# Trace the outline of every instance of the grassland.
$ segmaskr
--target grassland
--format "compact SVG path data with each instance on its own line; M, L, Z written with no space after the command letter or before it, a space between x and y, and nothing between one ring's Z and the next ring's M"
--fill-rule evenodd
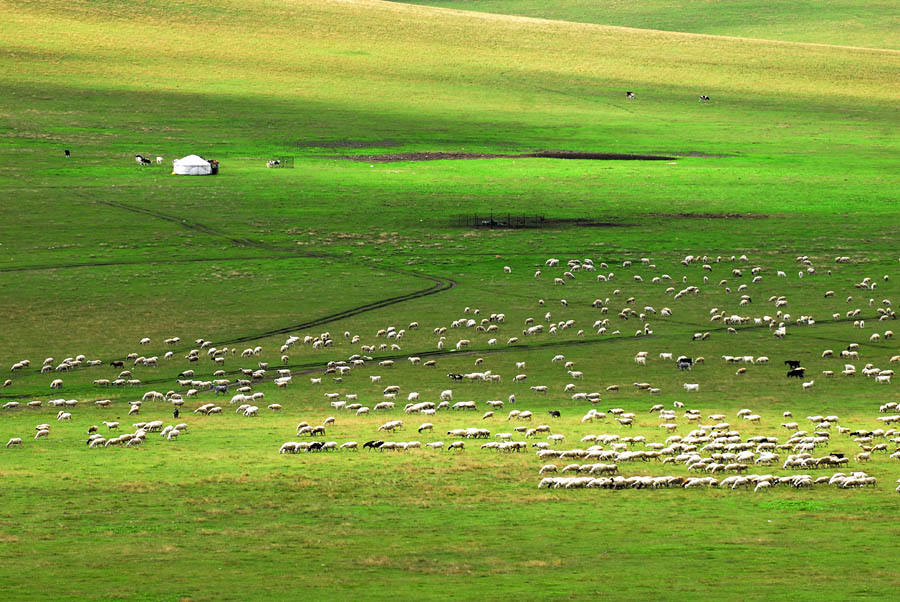
M277 455L301 419L314 423L333 413L322 393L357 393L369 405L382 399L372 374L430 400L450 386L456 399L495 400L516 391L520 409L563 411L554 426L574 446L583 435L605 431L663 439L648 406L682 400L708 414L723 412L746 435L778 433L782 415L838 414L848 427L874 428L878 406L900 395L865 378L819 378L844 362L820 358L822 349L863 343L861 362L886 367L897 341L867 344L869 334L886 329L867 300L897 299L897 52L624 29L376 2L177 2L50 2L0 2L0 31L8 32L0 57L0 309L4 318L0 367L28 357L32 368L11 374L2 401L77 397L73 423L55 423L52 408L0 412L0 435L25 437L25 446L0 453L0 584L9 599L368 599L523 598L810 599L882 598L898 585L893 563L896 462L879 455L864 468L880 480L876 489L751 492L701 491L538 491L535 455L497 456L471 443L465 453ZM286 334L313 335L329 330L334 348L289 350L292 387L255 386L285 411L252 418L190 414L210 393L186 405L187 435L173 443L151 436L144 449L86 449L86 426L126 417L127 404L148 389L173 389L191 342L200 337L230 347L263 346L261 358L225 360L229 378L260 360L277 366ZM514 154L544 149L672 155L672 162L523 159L385 163L346 161L344 155L440 151ZM63 373L64 390L52 396L40 361L83 354L108 362L131 352L159 355L171 349L176 358L156 369L135 368L139 389L97 389L91 382L119 372L107 366ZM600 409L619 406L640 414L633 431L578 422L587 407L562 394L569 377L549 359L562 352L585 373L584 391L622 384L619 395L605 394ZM376 330L415 321L422 326L340 383L310 384L327 363L359 351L342 336L346 330L373 344ZM776 342L767 329L748 327L731 336L708 319L711 306L756 316L776 312L766 298L787 294L790 313L816 315L817 327L790 327L786 341ZM412 432L418 421L397 411L365 418L339 413L328 440L372 440L382 419L404 418L408 429L394 439L437 440L450 428L481 425L479 415L439 414L434 436ZM496 347L468 329L469 352L437 354L434 329L461 317L466 306L508 315ZM654 337L634 338L639 321L610 318L620 335L595 335L593 299L610 297L617 311L631 295L637 308L673 306L672 319L652 318ZM606 260L617 277L606 284L583 272L564 287L531 276L548 257ZM163 167L137 168L137 152L167 159L195 151L223 162L217 178L179 179ZM457 226L456 215L490 212L545 215L541 231L471 230ZM725 277L736 290L730 257L744 253L765 270L748 309L716 283ZM708 358L693 374L702 393L685 399L682 375L656 357L662 350ZM520 327L548 311L585 329L524 339ZM472 371L476 357L504 378L502 385L450 384L445 373ZM702 295L675 301L650 279L665 273L701 286ZM801 358L818 383L807 395L783 376L781 360ZM878 28L851 44L827 23L812 41L889 48ZM741 378L717 357L740 352L773 357ZM515 361L527 361L528 384L549 385L546 398L511 382ZM725 257L709 272L679 264L687 253ZM828 317L858 307L867 320L863 331ZM169 405L147 403L139 418L172 421ZM741 5L716 3L723 21L748 21ZM738 423L733 414L747 406L764 416L761 426ZM266 158L295 156L295 169L265 170ZM800 254L811 255L819 273L798 279ZM663 390L653 399L627 386L645 379ZM53 422L48 440L29 439L38 422ZM438 361L434 372L404 360L416 354ZM628 474L670 472L651 463L622 470ZM853 455L856 445L834 433L834 448ZM653 352L647 369L630 360L639 349ZM875 292L853 288L864 276L879 279ZM878 6L865 4L859 22L871 23ZM619 266L650 257L658 268ZM215 369L206 359L195 368L202 379ZM708 342L690 342L697 330L713 332ZM161 340L177 334L185 342L169 349ZM100 397L113 400L107 412L92 406ZM387 356L398 360L390 371L376 367ZM491 431L511 429L498 413ZM465 335L450 330L448 348ZM711 33L757 36L723 28Z
M896 33L899 24L897 8L893 2L878 0L822 2L783 0L710 2L705 0L653 0L637 3L618 0L533 1L509 0L420 0L412 3L453 9L635 28L823 44L899 49Z

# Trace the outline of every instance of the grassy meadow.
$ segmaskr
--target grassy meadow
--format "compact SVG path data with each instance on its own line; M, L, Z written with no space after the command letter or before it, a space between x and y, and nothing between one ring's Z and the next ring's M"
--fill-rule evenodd
M421 0L413 3L446 8L557 20L646 29L810 43L892 49L900 49L895 31L900 23L896 5L892 2L883 0L841 0L824 3L806 0L770 0L763 2L732 0L725 2L702 0L654 0L638 3L609 0L524 1L520 0Z
M575 449L584 435L606 433L665 441L652 405L682 402L707 416L719 413L744 436L789 436L779 424L792 419L812 433L807 416L836 414L845 428L874 430L881 404L900 401L896 385L840 376L845 360L820 357L859 342L857 365L890 369L898 339L869 340L897 326L878 317L900 303L897 244L898 71L900 58L882 2L790 5L779 2L669 4L455 3L447 8L525 15L488 14L368 0L87 2L0 2L0 282L2 403L41 400L42 408L0 409L0 438L22 437L23 446L0 450L0 586L10 600L126 600L417 599L586 598L617 599L883 599L900 584L892 556L900 463L883 452L849 465L877 477L878 487L751 490L538 490L540 461L534 453L500 454L467 439L465 451L277 453L300 423L336 418L324 441L455 441L446 431L474 426L512 433L509 409L530 410ZM233 381L260 361L270 364L270 375L252 387L265 395L258 418L245 418L208 390L188 399L177 422L169 402L145 402L138 416L127 416L129 404L150 390L186 392L175 380L187 368L206 381L220 368ZM544 150L665 155L666 161L598 161L537 158L380 162L375 155L431 152L517 154ZM173 442L151 433L141 448L87 448L87 429L104 421L186 423L189 429ZM571 399L565 384L603 393L597 409L621 408L637 414L634 427L580 421L592 404ZM787 338L777 341L768 327L710 321L710 309L752 317L777 316L771 296L787 297ZM431 417L403 414L409 392L434 402L445 388L479 406L476 412L441 411ZM330 407L324 393L353 394L371 408L388 385L400 385L396 409L359 416ZM463 228L459 215L543 215L541 230ZM159 368L126 365L140 386L102 388L92 382L119 375L108 363L132 353L163 356ZM170 161L191 152L222 161L215 178L172 178ZM184 359L199 338L230 349L223 366ZM622 462L620 475L687 475L684 465ZM81 354L103 366L40 374L41 363ZM564 269L544 266L549 257L594 260L597 272L578 271L560 287ZM450 327L453 320L486 318L504 312L497 333ZM335 343L321 350L300 344L280 352L288 335L315 336L328 331ZM785 359L801 359L815 385L807 391L783 373ZM372 357L336 382L325 365L355 354ZM858 444L832 427L831 442L813 453L859 453ZM686 375L658 355L665 352L707 359ZM447 373L500 373L501 383L450 382ZM58 422L49 399L76 399L72 422ZM766 365L726 364L722 355L770 356ZM625 306L645 314L653 335L634 336L646 322L617 316ZM484 421L485 403L512 395L518 399ZM277 389L270 376L275 368L292 370L293 384ZM550 359L559 353L585 374L582 382ZM138 167L134 154L164 157L163 166ZM293 169L266 169L265 161L293 156ZM402 418L405 430L386 436L377 426ZM388 326L408 330L400 341L375 336ZM222 405L222 416L192 413L208 401ZM763 416L758 426L735 417L743 407ZM546 326L537 336L522 335L528 317ZM707 257L710 268L680 262L688 254ZM658 397L634 389L634 381L660 388ZM33 439L39 423L51 424L49 438ZM779 464L749 471L789 475ZM259 345L262 355L241 359L241 350ZM641 350L650 353L646 368L631 359ZM568 320L575 325L549 334L549 325ZM448 327L443 351L433 329ZM815 316L815 327L795 324L802 315ZM700 393L685 394L683 383L700 383ZM695 428L679 416L678 436ZM673 298L690 284L701 292ZM409 355L437 366L411 365ZM6 372L24 358L29 368ZM593 323L609 318L604 335Z

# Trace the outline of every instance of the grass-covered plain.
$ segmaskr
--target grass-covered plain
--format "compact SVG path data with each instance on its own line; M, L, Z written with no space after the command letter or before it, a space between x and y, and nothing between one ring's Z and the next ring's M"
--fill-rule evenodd
M731 0L727 2L710 2L706 0L653 0L638 3L619 0L559 0L555 1L503 0L418 0L411 3L455 9L627 27L798 42L899 49L896 31L900 21L896 5L888 0L843 0L824 3L811 0L767 0L759 2L748 0Z
M518 409L563 411L557 429L573 447L584 434L605 431L664 439L649 405L681 400L707 414L722 412L747 435L775 433L787 408L802 423L808 414L838 414L848 427L875 428L878 405L899 399L895 389L864 378L821 378L844 363L819 357L823 349L862 343L860 361L887 368L897 340L868 344L868 336L892 327L875 319L885 297L897 304L897 53L623 29L367 1L242 2L51 2L0 3L0 31L9 32L0 61L0 309L4 318L0 367L28 357L31 368L9 374L2 401L77 397L73 423L56 423L53 409L1 411L0 436L23 436L25 446L0 453L0 583L10 599L284 599L302 592L316 599L485 599L546 597L812 599L881 598L898 586L892 555L898 464L880 454L864 468L880 480L877 489L750 492L702 491L538 491L536 456L489 454L472 441L464 453L277 455L300 422L338 416L328 440L373 440L382 418L404 418L408 428L394 440L438 440L452 427L481 426L480 414L439 413L434 435L414 433L418 420L396 411L360 419L332 411L322 393L356 393L371 406L388 383L431 400L448 387L458 401L518 398ZM250 419L189 413L212 394L186 404L187 433L175 443L151 436L143 449L86 449L87 425L126 417L127 403L150 389L176 389L176 373L192 366L206 380L215 368L208 359L191 366L183 358L198 337L235 348L262 345L261 358L225 360L229 378L263 360L278 366L287 328L350 311L345 318L290 332L301 336L331 331L334 348L289 350L295 384L283 391L267 381L254 387L285 410ZM528 159L383 163L345 161L341 155L442 151L514 154L542 149L667 154L676 161L635 162ZM588 407L562 394L569 375L550 359L561 352L586 374L578 390L623 389L603 396L600 409L619 406L639 413L634 431L578 422ZM732 336L708 318L710 307L752 316L776 313L768 297L784 294L793 318L812 313L816 327L791 326L783 342L765 328L740 327ZM373 344L378 328L422 325L337 384L322 374L325 363L359 351L342 336L346 330ZM461 317L466 306L508 316L492 347L487 333L448 331L447 347L470 337L470 352L436 354L434 329ZM133 368L141 388L100 390L91 381L119 373L105 364L130 352L161 354L171 349L176 357L156 369ZM195 151L223 162L217 178L174 179L165 167L137 168L137 152L167 159ZM455 215L491 211L547 216L547 228L527 231L468 230L455 225ZM584 271L561 288L543 262L548 257L606 260L616 277L605 284ZM672 306L672 318L650 317L654 337L633 337L641 321L615 318L631 295L635 308ZM39 375L40 362L80 354L105 361L103 367ZM577 324L553 336L521 337L526 317L542 322L546 311ZM449 383L446 373L472 371L477 357L504 379L500 385ZM782 360L802 359L817 386L805 394L783 375ZM708 358L687 378L657 356L663 350ZM887 47L883 42L720 30L715 33ZM741 353L773 358L740 378L719 357ZM763 270L760 284L732 276L731 256L745 254ZM710 272L679 264L687 253L724 257ZM355 314L354 308L435 288L443 291ZM172 421L168 405L147 403L138 418ZM624 474L684 473L684 468L623 465ZM731 24L749 20L736 3L715 3ZM799 279L796 255L811 255L818 274ZM295 156L295 169L266 170L265 159ZM649 381L663 391L658 399L633 391L634 381ZM672 300L684 279L701 287L701 295ZM867 327L829 317L859 307ZM743 406L764 416L759 427L735 419ZM513 385L514 361L526 361L527 384ZM603 316L620 335L597 335L592 323ZM409 354L437 360L436 369L408 365ZM834 449L854 454L855 443L834 433ZM31 439L39 422L52 422L50 439ZM647 369L630 359L639 350L652 352ZM608 296L612 310L604 316L590 302ZM853 288L865 276L879 281L872 292ZM685 397L681 385L701 382L701 393ZM738 306L742 281L754 303ZM529 392L538 383L552 388L546 398ZM693 344L691 334L708 329L712 338ZM65 385L55 396L47 386L58 375ZM394 369L376 367L385 356L398 358ZM96 409L91 401L112 398L111 410ZM184 342L170 349L161 341L176 334ZM510 429L499 412L491 431Z

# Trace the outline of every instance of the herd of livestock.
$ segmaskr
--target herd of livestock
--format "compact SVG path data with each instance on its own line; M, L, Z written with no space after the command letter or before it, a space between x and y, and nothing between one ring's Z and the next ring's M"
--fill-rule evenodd
M301 374L309 379L304 394L329 384L346 389L344 378L358 390L320 393L333 415L312 423L300 421L293 440L280 443L281 454L367 451L384 453L463 452L474 447L489 454L534 454L540 488L571 489L751 488L760 492L775 487L807 488L821 485L848 489L876 486L877 479L859 469L879 453L900 460L900 431L889 426L900 420L900 409L895 401L873 403L873 428L850 428L837 415L809 416L806 429L784 410L778 427L759 435L765 409L742 409L730 420L722 412L702 412L685 401L644 404L601 409L603 400L627 387L653 397L663 392L650 382L606 383L593 392L587 383L600 381L559 352L549 361L565 384L531 384L526 359L530 341L545 343L567 330L576 341L591 337L628 339L646 337L647 347L660 345L651 338L657 325L678 314L687 299L701 298L702 287L715 286L731 296L740 313L715 306L708 309L710 330L700 328L683 347L709 339L711 331L729 337L744 327L770 330L772 345L769 355L734 354L714 359L662 350L637 352L632 359L641 368L657 362L698 382L684 382L680 391L686 401L703 387L699 367L713 361L736 366L736 378L770 364L770 355L786 366L786 377L801 380L800 396L817 384L801 361L782 351L785 338L828 320L847 325L844 347L822 349L820 356L842 362L840 369L821 370L821 379L863 377L875 384L890 385L900 356L889 349L894 332L886 326L896 318L890 298L875 299L878 282L889 282L889 276L861 278L843 302L846 308L823 318L787 312L789 294L771 296L752 314L753 289L767 274L745 256L727 259L688 256L680 263L684 268L700 267L695 285L663 273L646 278L634 273L628 284L658 286L672 301L666 306L641 305L615 284L624 277L588 259L561 261L549 258L533 277L540 280L548 270L560 270L551 280L560 288L588 275L612 294L589 303L598 316L591 324L568 316L555 320L544 299L536 300L544 319L527 317L520 328L509 324L505 313L482 314L478 308L465 307L460 317L433 327L434 347L399 359L403 339L420 327L414 320L404 330L390 325L367 334L346 332L336 339L329 333L288 336L279 348L280 366L261 361L262 345L240 350L198 339L188 352L175 352L182 340L176 336L164 340L170 350L155 355L135 353L108 362L77 355L58 361L48 356L36 371L28 358L11 364L12 376L37 372L51 375L49 389L62 390L67 373L111 367L119 371L93 380L94 388L127 390L146 386L136 374L148 374L168 364L181 369L167 391L147 390L133 401L58 399L7 400L4 411L57 410L56 422L72 421L87 402L95 407L84 416L127 406L128 416L138 416L147 403L157 411L164 402L176 420L135 421L124 434L119 420L87 426L85 445L90 448L139 447L152 436L171 442L208 424L177 420L182 409L202 417L229 414L256 419L262 411L287 412L282 403L265 403L267 385L282 401L289 400ZM430 370L430 384L441 393L418 392L401 383L383 384L400 360L412 369ZM348 346L353 352L340 359L322 359L322 369L296 371L290 367L292 353L303 346L311 353L338 353ZM477 346L496 367L486 370L484 357L475 357L473 372L442 372L437 365L446 358L468 357ZM483 401L454 400L454 389L474 383L497 384ZM420 418L415 427L420 440L392 441L378 437L403 432L414 415ZM325 440L338 426L342 432L371 430L371 440ZM821 272L808 257L800 256L797 279L812 278ZM453 424L481 408L478 424L440 430L437 424ZM710 284L710 275L721 263L731 263L727 277ZM35 427L34 440L51 438L52 426L45 421ZM5 447L22 447L30 435L15 434ZM628 435L636 426L653 429L660 436ZM618 474L622 472L659 472L661 468L678 469L677 474ZM539 411L522 407L524 403L559 408ZM364 369L369 373L362 383L351 376ZM836 291L822 290L823 299L835 299ZM658 269L648 258L639 263L650 270ZM581 433L597 424L604 424L600 432ZM570 304L565 298L555 300L565 312ZM234 361L244 365L237 371L225 371ZM381 414L391 419L372 422L369 416ZM774 278L787 278L786 271L776 270ZM496 371L501 363L516 372ZM836 264L847 263L850 258L836 257ZM500 420L505 429L488 428ZM635 321L639 328L622 332ZM770 474L775 465L785 474ZM139 345L153 345L148 336Z

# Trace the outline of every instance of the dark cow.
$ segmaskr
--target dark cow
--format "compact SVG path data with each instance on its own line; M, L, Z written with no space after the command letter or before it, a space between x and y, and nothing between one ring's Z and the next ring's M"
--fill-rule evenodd
M799 368L801 366L801 362L796 360L787 360L783 363L790 368L793 369Z
M790 370L786 373L787 378L803 378L805 373L805 368L801 367L797 367L799 368L794 368Z
M66 158L70 158L70 150L66 149L65 151L64 149L65 156Z
M548 413L551 417L558 418L562 417L560 411L556 410L549 410Z
M124 361L120 360L112 360L109 365L112 367L120 368L124 367Z

